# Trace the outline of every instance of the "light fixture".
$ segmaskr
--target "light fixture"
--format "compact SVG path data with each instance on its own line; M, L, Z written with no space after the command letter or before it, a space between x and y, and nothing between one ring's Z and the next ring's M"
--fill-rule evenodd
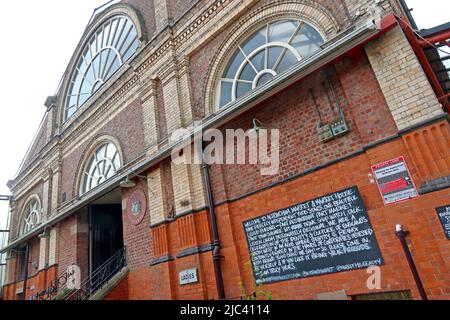
M126 178L126 179L120 182L120 187L123 188L133 188L137 185L136 184L134 181L130 180L130 178L128 174Z
M42 239L43 238L49 238L50 236L50 235L47 228L45 228L43 232L43 233L38 235L38 238Z
M253 121L253 127L249 132L250 134L254 133L258 133L260 131L265 129L262 123L258 119L254 118Z
M14 253L18 252L17 251L13 249L12 250L8 252L5 258L5 261L9 261L14 259L15 257L14 258Z

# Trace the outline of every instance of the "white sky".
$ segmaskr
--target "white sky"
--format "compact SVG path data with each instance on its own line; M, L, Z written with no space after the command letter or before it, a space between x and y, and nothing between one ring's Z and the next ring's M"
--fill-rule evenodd
M0 129L1 149L3 153L0 158L0 194L10 194L6 184L9 179L13 178L31 142L45 111L44 102L47 96L54 94L67 65L78 42L94 10L108 0L29 0L27 1L3 1L2 8L3 15L0 21L0 38L2 42L2 47L0 51L0 92L1 100ZM413 13L420 28L428 28L450 21L450 0L407 0L408 4L415 9ZM7 208L5 203L0 202L0 230L4 227Z

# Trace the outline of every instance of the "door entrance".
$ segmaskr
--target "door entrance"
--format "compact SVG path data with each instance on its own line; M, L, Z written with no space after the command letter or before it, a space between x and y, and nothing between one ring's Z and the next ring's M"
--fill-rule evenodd
M90 275L94 272L118 252L124 247L123 238L122 208L120 204L97 204L90 206L89 214L90 224Z

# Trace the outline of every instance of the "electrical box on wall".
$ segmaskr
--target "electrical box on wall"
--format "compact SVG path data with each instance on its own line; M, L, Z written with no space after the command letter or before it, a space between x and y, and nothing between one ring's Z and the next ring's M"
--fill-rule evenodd
M340 136L346 134L349 130L348 124L347 123L344 117L341 114L341 116L333 120L330 124L331 129L334 137Z
M319 124L317 127L317 131L320 142L326 142L332 140L334 137L331 126L329 125L323 125Z

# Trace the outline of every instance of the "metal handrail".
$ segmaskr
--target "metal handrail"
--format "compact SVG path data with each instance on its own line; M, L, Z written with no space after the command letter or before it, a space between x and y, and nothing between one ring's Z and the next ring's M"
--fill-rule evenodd
M67 269L64 273L60 274L56 279L52 281L46 289L38 292L34 295L30 297L30 300L51 300L55 298L58 294L58 293L63 291L66 287L68 282L69 277L73 275L75 272L73 268L71 272L67 271L70 269Z
M114 276L123 269L127 265L126 256L126 247L124 247L93 272L88 278L81 283L80 289L74 291L69 293L63 300L87 300L100 289Z

